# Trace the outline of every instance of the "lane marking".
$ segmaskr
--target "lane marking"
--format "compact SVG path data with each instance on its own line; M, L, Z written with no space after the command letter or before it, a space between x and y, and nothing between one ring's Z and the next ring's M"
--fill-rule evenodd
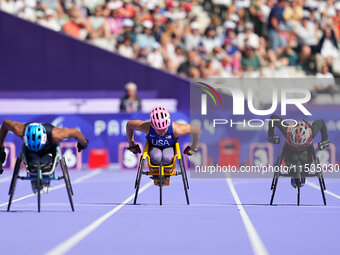
M99 170L95 170L95 171L89 173L76 179L76 180L71 183L73 184L78 184L101 173L103 171ZM33 193L13 200L12 199L12 204L19 201L32 197L37 196ZM53 191L54 190L61 189L59 188L65 187L65 184L61 184L54 187L50 188L49 192ZM0 207L3 207L8 205L8 202L2 204L0 204ZM18 181L20 181L19 179Z
M126 199L121 203L110 211L100 217L84 228L79 231L75 234L57 246L48 251L45 255L61 255L66 253L67 252L80 242L95 230L113 215L119 211L122 208L129 202L133 199L134 199L135 193L133 193ZM153 184L153 181L150 181L141 188L140 189L138 194L140 194L148 188Z
M9 181L11 178L11 176L8 176L0 179L0 183L4 183Z
M72 182L72 184L76 184L80 183L97 175L103 172L101 171L103 170L99 170L99 169L97 170L91 170L91 172L76 179Z
M306 184L309 185L309 186L314 188L320 190L320 189L319 185L317 185L311 182L307 181L306 180ZM328 190L325 190L324 192L338 199L340 199L340 196Z
M245 226L249 240L250 240L253 251L255 255L268 255L268 252L264 244L256 230L245 210L242 204L238 195L231 179L230 176L227 176L226 180L229 188L231 192L237 206L242 219L243 223Z

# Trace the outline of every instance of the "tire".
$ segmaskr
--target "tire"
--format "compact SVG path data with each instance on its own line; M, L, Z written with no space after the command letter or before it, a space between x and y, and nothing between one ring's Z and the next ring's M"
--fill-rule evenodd
M15 167L14 169L12 178L10 186L9 193L10 196L7 208L7 211L10 211L10 209L12 201L15 191L17 179L20 169L21 159L18 157L16 160Z
M41 196L40 190L41 188L41 170L38 170L37 173L37 197L38 211L40 214L40 210Z
M185 166L183 156L182 159L180 161L180 166L182 164L183 171L185 178L187 189L189 189L189 185L188 181L187 174Z
M137 201L138 195L141 179L143 169L145 161L145 159L142 159L141 164L140 162L140 167L137 173L137 177L139 178L136 178L137 183L136 184L136 188L135 186L136 191L135 192L134 205L136 205Z
M137 170L137 172L135 182L135 188L136 190L139 178L140 172L141 172L140 169L143 170L141 168L142 160L143 160L141 156Z
M163 178L163 166L161 161L159 168L159 179L160 195L160 205L162 205L162 194Z
M272 206L273 202L275 195L276 190L279 176L275 173L273 179L272 190L272 194L270 202L270 206L271 204Z
M8 195L11 195L12 192L15 187L16 182L18 173L19 173L21 161L22 160L18 157L16 160L14 169L11 182L9 191Z
M275 173L272 180L271 189L272 190L273 190L275 181Z
M187 205L191 204L190 203L189 201L188 190L186 189L190 188L188 186L188 182L186 174L186 170L184 164L183 159L180 160L180 164L182 179L184 187L185 194L186 198Z
M69 200L71 208L71 209L74 213L74 210L75 212L74 205L72 197L72 190L70 181L67 176L67 168L66 164L63 164L64 157L61 161L61 168L63 173L63 177Z
M63 156L62 161L62 165L63 163L64 167L67 177L70 189L72 196L74 195L72 186L71 181L69 175L69 173L65 158Z
M322 195L324 205L326 205L326 199L324 191L325 190L324 188L324 184L322 178L323 180L322 176L319 176L318 178L319 180L320 188Z
M297 181L297 203L298 207L300 204L300 195L301 185L301 181L300 177Z

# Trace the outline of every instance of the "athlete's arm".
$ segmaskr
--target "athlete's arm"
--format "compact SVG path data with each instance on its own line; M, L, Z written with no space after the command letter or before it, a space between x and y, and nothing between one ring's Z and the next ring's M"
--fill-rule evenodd
M328 139L328 135L326 125L324 121L320 119L315 121L314 121L312 125L312 130L313 140L319 132L320 130L321 136L321 140L318 144L319 149L322 150L330 146L330 142Z
M134 143L134 130L139 131L145 134L148 134L150 127L150 122L148 121L135 120L131 120L130 122L129 120L126 126L126 132L128 139L129 143Z
M285 135L286 135L287 129L287 127L283 126L282 123L283 119L276 115L272 115L268 124L268 137L273 137L275 135L274 132L275 127L278 127L282 134Z
M8 120L4 120L1 126L0 131L0 147L3 147L5 139L9 131L13 132L14 134L22 139L24 134L24 123L20 123L15 121Z
M60 128L54 127L52 131L52 138L53 142L58 143L66 139L73 138L77 140L79 144L80 144L83 146L87 146L88 142L88 141L84 136L78 129L74 128Z
M126 132L128 139L129 144L129 148L128 149L135 154L138 153L140 153L140 149L138 145L135 144L134 139L134 130L139 131L145 134L148 134L150 127L150 121L132 120L130 122L129 120L126 126Z
M320 119L315 121L314 121L312 125L312 133L314 139L320 130L321 136L321 141L325 141L328 140L328 135L326 126L324 121Z
M186 124L182 124L174 122L173 123L173 130L175 137L178 137L184 135L193 135L193 139L192 144L190 147L191 152L190 154L197 152L197 148L200 137L201 131L199 127L194 125Z

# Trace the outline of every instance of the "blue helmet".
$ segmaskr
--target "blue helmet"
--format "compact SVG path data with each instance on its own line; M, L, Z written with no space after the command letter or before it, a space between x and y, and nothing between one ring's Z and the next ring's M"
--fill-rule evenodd
M32 151L38 151L42 149L46 143L47 139L47 136L46 131L42 124L36 123L31 123L27 125L27 126L24 133L24 141L27 148Z

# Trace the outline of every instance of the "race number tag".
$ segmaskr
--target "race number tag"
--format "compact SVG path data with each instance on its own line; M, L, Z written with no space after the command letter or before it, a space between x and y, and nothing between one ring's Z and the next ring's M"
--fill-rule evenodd
M138 166L140 157L142 154L143 153L137 154L135 154L131 152L128 150L126 149L129 147L129 143L127 142L122 142L119 144L118 151L118 159L121 169L129 170L134 169L132 170L136 170ZM143 147L141 143L135 143L139 145L142 152L143 152Z
M15 144L11 142L5 142L4 144L4 148L6 153L6 157L5 161L3 165L3 169L6 170L13 170L15 165L16 156L15 149Z
M251 143L249 149L249 165L254 166L259 166L257 167L273 165L273 145L269 143Z
M60 145L61 152L63 157L65 157L66 164L69 170L70 169L75 169L77 170L81 169L82 163L82 157L80 152L78 152L77 147L77 142L61 142Z

